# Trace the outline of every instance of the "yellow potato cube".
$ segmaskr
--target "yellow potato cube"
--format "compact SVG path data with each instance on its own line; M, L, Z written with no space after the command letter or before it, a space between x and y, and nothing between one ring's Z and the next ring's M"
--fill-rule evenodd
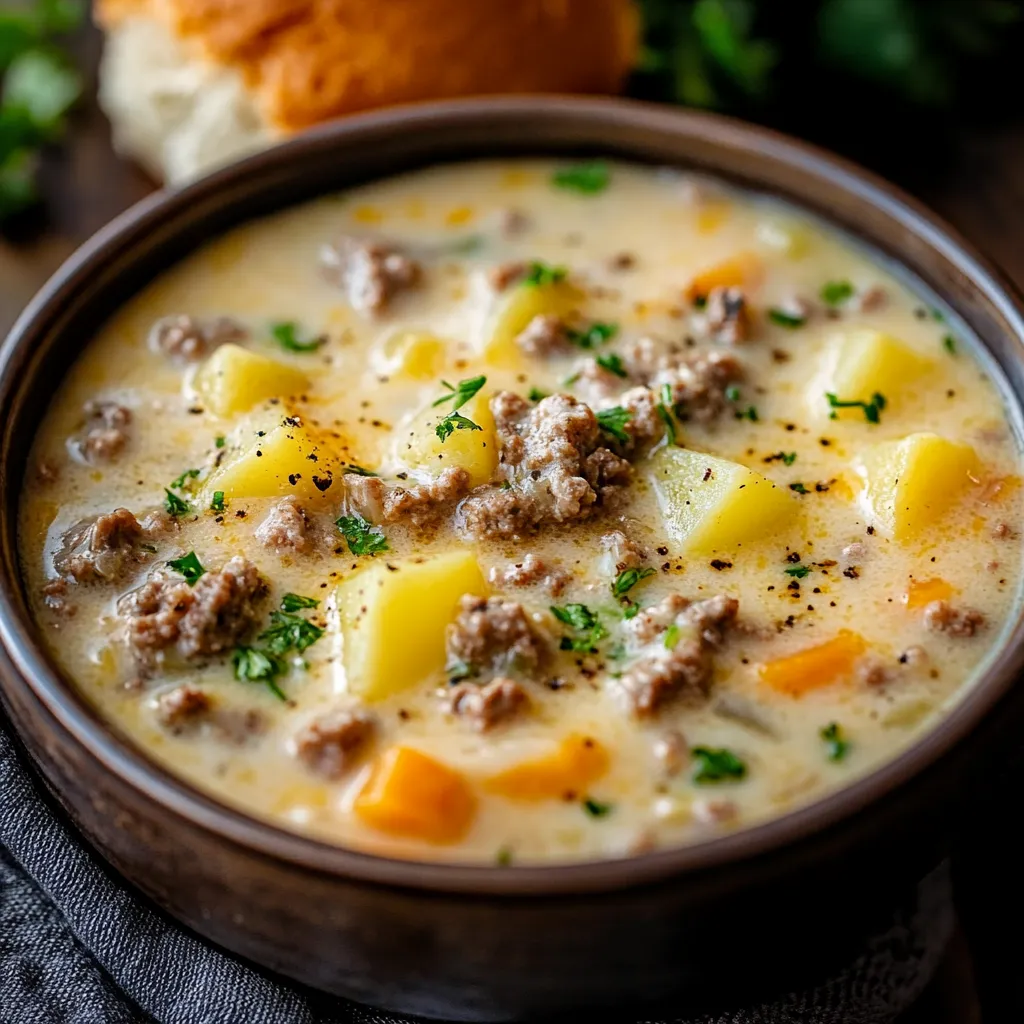
M308 379L304 373L288 365L233 344L224 344L217 348L196 373L194 386L207 408L218 416L229 416L244 411L269 398L298 394L308 387Z
M855 329L838 336L828 354L823 379L815 382L809 396L812 408L824 415L835 413L834 418L864 420L863 408L830 408L824 393L833 393L839 401L870 402L875 394L883 395L887 406L896 405L911 383L929 369L930 363L902 342L888 334L870 329Z
M240 428L233 439L235 444L203 484L202 499L207 505L216 491L223 491L227 500L255 497L272 497L294 494L307 500L340 498L341 460L337 451L318 433L303 425L299 418L282 411L272 417L260 416Z
M410 469L422 470L436 477L444 469L457 466L466 469L470 475L470 486L477 486L491 481L497 467L498 453L494 419L489 407L489 396L480 392L458 410L459 414L471 420L479 426L480 430L456 429L442 441L437 435L436 428L450 410L450 406L429 407L416 417L407 429L399 432L395 444L395 458Z
M916 433L894 442L880 443L864 453L857 468L865 483L863 498L877 526L897 540L910 539L935 521L962 499L966 490L980 480L978 456L969 445L953 442L932 433Z
M444 364L446 351L445 341L431 334L419 331L401 331L388 338L382 347L383 360L389 372L394 375L404 375L417 380L428 380L438 376Z
M484 347L484 356L489 365L506 368L518 368L524 365L524 357L514 340L537 315L553 315L567 318L579 310L584 297L582 291L567 281L562 280L549 284L535 285L515 284L503 299L492 319Z
M336 594L343 645L343 661L349 690L367 700L379 700L418 684L444 671L446 656L446 627L455 619L459 599L466 594L485 595L485 583L474 554L463 550L421 559L376 561L339 585Z
M732 552L780 529L797 516L798 501L785 490L763 476L737 463L680 448L664 448L651 459L649 475L657 496L667 531L674 541L690 551L705 553L715 551Z

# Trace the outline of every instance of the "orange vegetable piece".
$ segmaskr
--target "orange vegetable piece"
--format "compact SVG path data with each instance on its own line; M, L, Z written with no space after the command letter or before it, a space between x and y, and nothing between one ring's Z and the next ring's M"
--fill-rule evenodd
M850 674L857 660L867 647L866 641L860 635L848 630L841 630L833 639L790 655L760 665L759 672L762 682L775 691L797 697L813 690L827 686Z
M484 785L488 791L514 800L535 801L564 798L569 794L581 795L591 783L605 774L609 766L609 753L596 739L578 734L572 734L563 741L558 750L548 756L518 764L490 778Z
M475 816L476 800L464 776L456 770L413 748L397 746L386 750L376 764L367 782L356 798L353 811L368 825L381 831L441 844L458 842L465 834Z
M947 599L953 595L954 589L949 582L941 578L934 578L926 580L911 579L902 599L905 606L909 609L921 608L934 601Z
M698 298L705 298L714 289L720 287L741 287L750 288L759 284L762 274L762 266L757 256L751 253L740 253L698 273L691 282L686 291L686 296L691 302Z

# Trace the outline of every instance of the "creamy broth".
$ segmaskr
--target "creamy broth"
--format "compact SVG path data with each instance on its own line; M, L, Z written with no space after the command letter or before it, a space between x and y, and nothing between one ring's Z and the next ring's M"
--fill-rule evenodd
M507 863L610 857L699 840L783 814L877 768L933 726L963 694L989 656L1016 601L1020 574L1020 454L999 393L958 328L857 247L793 210L704 179L646 167L507 161L432 168L308 203L232 231L174 267L123 308L88 345L54 399L34 448L20 516L24 572L46 643L89 701L158 763L222 800L287 828L384 855Z

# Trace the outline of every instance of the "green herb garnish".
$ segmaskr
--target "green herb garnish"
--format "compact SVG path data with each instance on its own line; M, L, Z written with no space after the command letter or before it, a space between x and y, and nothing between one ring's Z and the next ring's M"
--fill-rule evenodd
M582 331L571 329L567 329L567 336L571 343L583 349L589 350L595 348L613 338L619 331L618 325L613 323L595 322ZM625 376L624 371L620 376Z
M355 555L375 555L389 550L387 539L379 528L373 526L359 514L354 514L341 517L334 523L345 538L351 553Z
M449 414L440 421L435 428L435 432L442 444L456 429L463 430L482 430L483 428L475 422L459 413L454 412Z
M723 748L717 749L697 747L690 752L699 765L693 779L696 784L712 784L734 779L738 780L744 778L747 772L747 765L729 750Z
M220 449L224 447L226 443L226 439L224 435L217 435L214 442L217 449Z
M775 307L768 310L768 318L773 323L788 329L794 329L802 327L806 324L806 317L796 314L789 313L780 308Z
M785 574L797 578L805 578L811 571L809 567L802 565L794 565L784 569Z
M736 385L730 385L725 390L725 396L728 401L733 402L739 401L741 396L740 388Z
M240 646L233 651L232 660L236 679L241 681L258 682L265 684L272 694L282 701L287 701L287 697L277 684L276 679L284 669L279 659L263 650L247 646Z
M656 569L649 567L642 568L631 568L622 571L611 585L612 594L616 597L622 597L638 583L652 575L656 574Z
M662 385L661 394L661 399L655 407L658 414L665 426L668 443L674 447L677 443L677 432L675 419L672 410L672 388L667 382Z
M375 472L353 463L349 463L345 465L345 472L362 477L375 477L379 475Z
M943 338L942 344L947 353L954 356L957 354L957 347L955 338L951 335L947 334Z
M182 472L180 476L175 479L169 486L173 489L180 490L186 488L186 481L197 478L200 473L200 469L194 468L190 468Z
M195 552L191 551L186 555L177 559L169 560L167 564L172 569L182 575L189 586L193 586L206 572Z
M304 596L289 592L284 595L281 602L281 609L285 612L291 613L304 609L316 608L320 603L318 599Z
M528 393L528 399L532 402L539 402L548 396L548 393L541 390L535 387L531 387Z
M602 818L608 816L614 808L613 803L601 802L589 797L584 800L582 805L584 810L587 815L593 818Z
M320 335L308 340L300 340L299 335L300 327L295 321L272 323L270 330L272 337L287 351L299 353L307 353L315 351L327 341L326 335Z
M623 444L628 444L631 438L624 428L626 423L632 419L632 412L620 406L616 406L611 408L599 411L596 416L599 428L610 435Z
M836 420L837 414L835 410L843 408L862 408L866 421L875 424L880 423L880 413L886 408L887 402L884 396L877 392L872 395L870 402L865 402L861 400L841 400L833 393L826 393L826 398L831 409L830 418Z
M568 274L568 268L561 266L554 266L538 261L529 262L525 275L521 279L521 286L534 287L552 285L564 280Z
M176 518L187 514L191 511L189 504L179 496L175 494L169 489L165 487L165 497L164 506L166 510L171 516Z
M214 492L211 500L210 509L215 512L219 513L223 513L226 509L223 491L218 490Z
M606 189L610 182L611 173L608 164L600 159L576 164L556 171L552 177L552 182L556 187L588 195L598 194Z
M846 301L854 295L855 290L851 282L847 280L836 280L828 282L821 288L820 295L822 301L831 306L837 306Z
M745 410L736 413L736 419L746 419L752 422L759 422L759 417L758 412L755 406L748 406Z
M564 606L551 606L550 610L557 620L571 627L575 632L574 636L563 635L560 644L560 649L582 653L596 653L596 644L608 635L607 629L600 623L596 614L583 604L574 603Z
M442 444L456 430L483 430L480 426L470 419L460 414L456 411L477 394L486 382L486 376L479 376L460 381L456 386L442 379L442 385L450 392L433 401L432 408L451 401L453 410L436 425L435 432Z
M675 647L680 637L680 627L673 622L666 631L663 640L663 644L666 650L674 650Z
M627 372L620 356L615 353L608 353L596 357L595 361L597 365L618 377L623 378L627 378Z
M266 643L266 648L272 655L283 656L292 651L301 652L317 641L325 633L322 628L309 621L291 613L276 610L271 612L271 624L256 638Z
M842 761L845 757L849 750L850 744L845 738L841 727L836 721L820 729L819 735L826 745L827 758L834 762Z
M801 494L806 494L810 493L802 482L797 482L789 484L789 488L795 492Z

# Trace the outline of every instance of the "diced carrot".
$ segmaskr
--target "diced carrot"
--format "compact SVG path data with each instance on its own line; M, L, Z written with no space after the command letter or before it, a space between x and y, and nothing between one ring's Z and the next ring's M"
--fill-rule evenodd
M578 734L572 734L563 741L558 750L548 756L518 764L490 778L484 785L488 791L514 800L535 801L564 798L570 794L577 796L584 793L592 782L604 775L609 766L609 753L596 739Z
M476 813L476 800L468 783L461 773L413 748L398 746L386 750L376 764L367 782L356 798L353 811L369 826L391 834L421 839L439 844L456 842L464 836Z
M902 601L908 609L917 609L925 606L933 601L947 599L953 595L954 589L948 581L940 578L933 578L926 580L911 579L903 596Z
M714 289L720 287L740 287L751 288L759 284L762 274L761 263L757 256L751 253L740 253L698 273L691 282L686 291L687 298L691 301L700 298L705 298Z
M841 630L834 638L821 644L763 664L758 668L761 681L775 691L797 697L813 690L827 686L851 674L857 660L867 647L866 641L858 634L848 630Z

